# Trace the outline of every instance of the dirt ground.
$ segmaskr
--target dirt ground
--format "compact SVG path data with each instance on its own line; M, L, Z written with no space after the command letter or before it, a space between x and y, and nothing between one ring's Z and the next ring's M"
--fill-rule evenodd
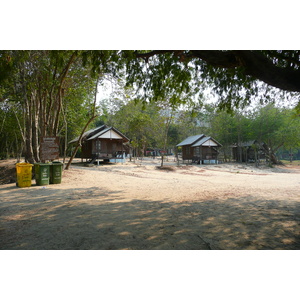
M0 249L134 249L138 250L149 249L207 250L232 249L300 249L300 165L271 168L256 168L252 166L233 163L214 165L178 165L171 160L165 164L167 168L159 169L160 162L157 158L140 161L87 167L77 161L69 171L64 171L62 183L44 186L36 186L34 179L30 188L18 188L15 183L0 184ZM15 161L1 161L0 169L9 164L13 170Z

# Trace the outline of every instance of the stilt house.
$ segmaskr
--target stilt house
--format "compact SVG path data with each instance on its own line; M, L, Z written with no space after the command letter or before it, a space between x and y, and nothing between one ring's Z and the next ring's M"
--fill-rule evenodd
M211 137L201 134L199 135L191 136L187 138L176 146L178 147L182 147L182 156L183 160L191 160L191 161L199 164L214 163L218 163L218 152L219 154L218 148L222 146L221 144Z
M254 162L258 160L265 159L265 147L266 147L265 143L261 142L261 143L256 140L252 140L252 141L243 142L238 144L233 145L232 149L233 159L240 162Z
M102 160L112 162L124 162L126 156L129 152L129 144L128 146L129 139L119 131L115 128L104 125L93 129L92 129L84 133L81 143L81 158L87 159L92 163L97 160ZM69 145L78 141L79 137L78 137L69 142Z

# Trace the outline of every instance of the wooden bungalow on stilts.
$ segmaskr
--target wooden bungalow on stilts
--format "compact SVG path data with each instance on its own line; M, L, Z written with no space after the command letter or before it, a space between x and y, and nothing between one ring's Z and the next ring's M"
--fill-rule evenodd
M199 135L191 136L186 139L177 145L177 147L182 147L182 157L183 161L187 160L193 163L204 164L218 164L218 155L219 153L218 148L223 146L221 144L211 137L201 134Z
M114 163L121 162L125 162L126 156L129 152L129 144L128 146L129 139L119 131L115 128L104 125L99 127L92 129L84 133L81 143L81 158L84 158L91 163L101 160ZM69 145L78 141L79 137L78 137L69 142Z
M249 141L235 144L232 147L232 151L233 159L239 162L256 162L266 158L265 155L266 150L267 146L264 142L260 142L256 140L251 140L253 141Z

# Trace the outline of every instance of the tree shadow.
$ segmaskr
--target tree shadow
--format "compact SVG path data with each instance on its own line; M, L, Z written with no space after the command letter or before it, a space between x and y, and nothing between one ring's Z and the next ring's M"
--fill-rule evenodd
M1 194L3 199L0 204L0 236L1 240L0 249L92 249L96 250L107 249L134 249L138 250L149 249L204 250L217 249L300 249L300 206L298 202L283 200L262 200L251 197L220 199L201 201L192 200L181 202L173 202L169 199L160 201L137 199L125 200L119 191L112 192L95 187L89 188L67 189L40 187L33 189L17 189L9 187L2 190Z

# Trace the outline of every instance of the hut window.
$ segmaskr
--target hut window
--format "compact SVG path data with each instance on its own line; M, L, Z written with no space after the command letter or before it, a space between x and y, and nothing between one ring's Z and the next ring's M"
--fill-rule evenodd
M190 147L188 145L186 148L186 154L189 155L190 153Z
M100 140L96 140L95 145L97 154L98 153L102 152L101 151L101 141Z

